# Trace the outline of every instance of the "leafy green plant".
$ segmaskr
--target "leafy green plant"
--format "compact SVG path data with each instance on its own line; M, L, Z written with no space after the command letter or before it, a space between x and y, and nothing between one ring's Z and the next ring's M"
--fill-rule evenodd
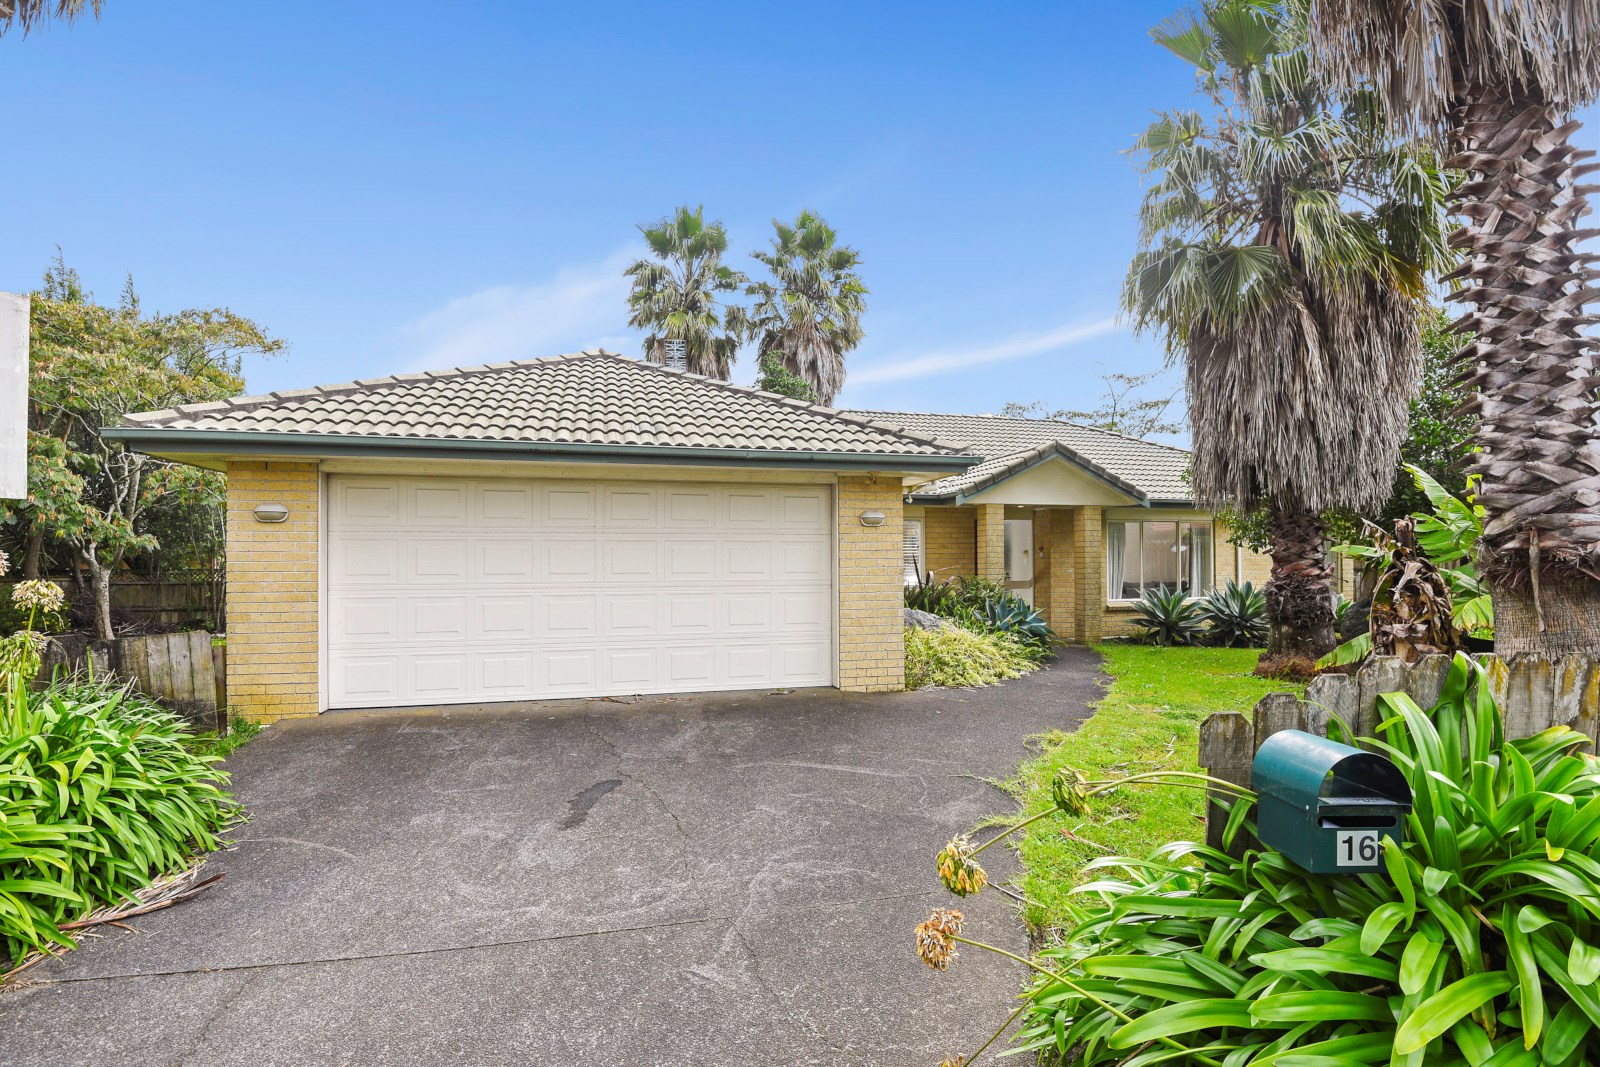
M1144 631L1143 638L1146 642L1164 646L1191 645L1199 643L1205 632L1205 621L1199 602L1192 600L1183 591L1162 586L1146 591L1143 596L1131 605L1137 616L1131 621Z
M1466 493L1457 498L1424 470L1408 464L1405 468L1434 511L1412 515L1416 545L1428 562L1438 568L1448 588L1454 625L1465 635L1485 639L1492 638L1494 622L1492 597L1477 575L1474 561L1476 544L1483 531L1484 508L1474 501L1475 479L1468 479ZM1320 668L1359 662L1372 651L1371 632L1351 638L1317 661ZM1375 567L1391 563L1392 549L1381 543L1339 545L1333 550Z
M1224 647L1262 647L1266 642L1269 630L1264 593L1255 589L1252 582L1238 583L1231 580L1226 586L1209 591L1199 602L1199 616L1208 629L1206 635L1209 642Z
M1313 876L1271 848L1249 848L1238 858L1200 844L1173 842L1143 861L1116 856L1091 863L1099 877L1077 888L1079 919L1058 944L1027 963L1037 977L1022 1007L1025 1022L1013 1039L1017 1051L1050 1051L1088 1067L1166 1063L1212 1067L1309 1067L1389 1064L1410 1067L1580 1067L1600 1052L1600 762L1581 751L1591 739L1563 726L1508 742L1483 668L1458 654L1431 712L1401 693L1382 696L1379 736L1365 741L1394 760L1415 794L1403 841L1384 838L1382 873ZM1140 782L1088 783L1068 773L1058 782L1059 809L1083 812L1091 798ZM988 947L962 936L960 912L941 912L918 936ZM1253 796L1237 791L1228 832L1252 831ZM969 866L977 849L956 858Z
M974 687L990 685L1019 676L1037 668L1037 658L1012 635L979 633L960 627L949 627L941 630L906 629L905 634L905 676L907 689L915 689L929 686Z
M72 946L60 925L102 905L126 901L158 875L184 866L194 851L216 848L218 832L237 809L223 789L227 775L214 766L216 759L191 753L181 721L158 705L101 682L67 680L35 693L16 674L0 697L0 940L13 961L46 944Z
M1020 598L1008 592L983 603L982 620L987 632L1013 635L1021 644L1043 651L1048 651L1054 642L1054 632L1037 609Z

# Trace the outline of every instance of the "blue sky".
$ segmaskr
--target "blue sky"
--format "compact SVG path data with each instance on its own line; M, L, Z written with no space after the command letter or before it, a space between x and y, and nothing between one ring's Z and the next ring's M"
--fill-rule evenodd
M103 18L0 40L8 189L0 249L0 289L31 289L57 244L101 298L112 299L130 270L148 308L228 305L290 342L289 354L246 367L253 392L603 346L638 354L625 320L623 266L642 246L635 227L687 201L724 220L740 254L765 242L771 217L818 210L862 253L871 294L866 335L841 402L855 406L981 412L1014 400L1092 407L1104 372L1159 369L1160 346L1117 327L1117 289L1132 248L1140 181L1124 151L1156 108L1183 103L1192 81L1182 64L1150 44L1145 32L1178 2L806 5L697 4L331 3L232 4L107 0ZM753 378L753 359L743 358L734 379Z

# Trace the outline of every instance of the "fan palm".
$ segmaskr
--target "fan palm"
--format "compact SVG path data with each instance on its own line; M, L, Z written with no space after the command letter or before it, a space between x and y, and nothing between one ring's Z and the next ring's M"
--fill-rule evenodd
M720 263L729 243L721 222L705 223L703 207L692 209L682 205L674 214L650 226L639 227L654 258L639 259L624 272L633 279L628 301L630 310L629 326L647 331L644 343L646 359L665 364L667 341L684 341L689 372L727 380L744 331L741 308L723 306L718 294L737 293L747 280L745 275Z
M836 233L821 217L804 210L790 226L775 220L771 250L752 254L771 272L772 280L753 283L746 292L757 299L750 313L751 329L756 336L764 381L792 376L804 384L812 400L831 406L846 378L844 356L859 344L863 336L861 321L868 291L856 271L861 258L855 249L838 243Z
M53 19L65 22L71 22L88 10L97 18L101 12L104 0L17 0L0 0L0 36L16 25L26 34L36 25L45 23Z
M1480 546L1480 571L1490 581L1495 599L1497 652L1600 652L1600 369L1586 305L1594 296L1595 256L1578 251L1587 188L1576 181L1596 168L1570 142L1579 125L1570 114L1600 97L1600 3L1590 0L1309 0L1314 52L1329 79L1342 85L1371 84L1396 128L1446 144L1465 179L1454 195L1466 225L1450 239L1468 258L1450 278L1464 283L1451 297L1470 308L1456 325L1474 335L1458 358L1477 394L1476 470L1487 520Z
M1197 11L1181 12L1152 32L1156 41L1193 65L1210 110L1161 113L1136 145L1146 172L1155 176L1141 208L1141 244L1124 285L1124 305L1137 329L1159 331L1173 356L1184 358L1194 438L1193 489L1206 505L1269 509L1273 567L1265 592L1271 631L1262 673L1304 671L1335 643L1332 575L1322 514L1330 508L1377 509L1387 498L1421 358L1415 307L1430 268L1446 256L1440 217L1445 186L1430 155L1398 147L1388 139L1369 95L1334 101L1311 74L1302 22L1288 9L1242 0L1218 0Z

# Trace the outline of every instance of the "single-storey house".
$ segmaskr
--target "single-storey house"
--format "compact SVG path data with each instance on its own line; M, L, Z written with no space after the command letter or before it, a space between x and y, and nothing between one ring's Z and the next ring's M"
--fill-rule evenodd
M133 415L106 434L150 455L227 472L228 698L242 715L264 721L348 708L811 686L878 692L903 686L902 593L909 574L975 574L1004 580L1045 610L1063 637L1087 642L1117 628L1118 602L1167 576L1202 587L1239 573L1264 576L1263 562L1225 547L1226 534L1183 498L1184 452L1062 422L836 411L600 351L274 393Z

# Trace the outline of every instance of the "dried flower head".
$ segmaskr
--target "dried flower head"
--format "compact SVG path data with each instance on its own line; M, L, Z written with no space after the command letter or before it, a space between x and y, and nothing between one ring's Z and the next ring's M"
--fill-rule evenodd
M55 583L43 580L31 580L18 583L12 590L13 604L22 609L42 611L47 613L59 611L65 602L65 594L61 587Z
M1056 807L1067 814L1080 815L1088 814L1090 809L1086 786L1088 781L1079 771L1070 767L1064 767L1053 777L1051 785L1052 796Z
M974 847L966 835L956 835L938 855L937 862L940 878L947 889L958 896L977 895L988 883L987 873L972 857Z
M939 1067L966 1067L969 1061L963 1053L953 1058L947 1058L941 1061Z
M964 915L960 910L936 908L931 910L928 919L916 927L916 945L918 958L935 971L946 971L958 953L954 938L960 934L964 924Z
M9 557L4 551L0 551L0 576L4 576L9 571Z

